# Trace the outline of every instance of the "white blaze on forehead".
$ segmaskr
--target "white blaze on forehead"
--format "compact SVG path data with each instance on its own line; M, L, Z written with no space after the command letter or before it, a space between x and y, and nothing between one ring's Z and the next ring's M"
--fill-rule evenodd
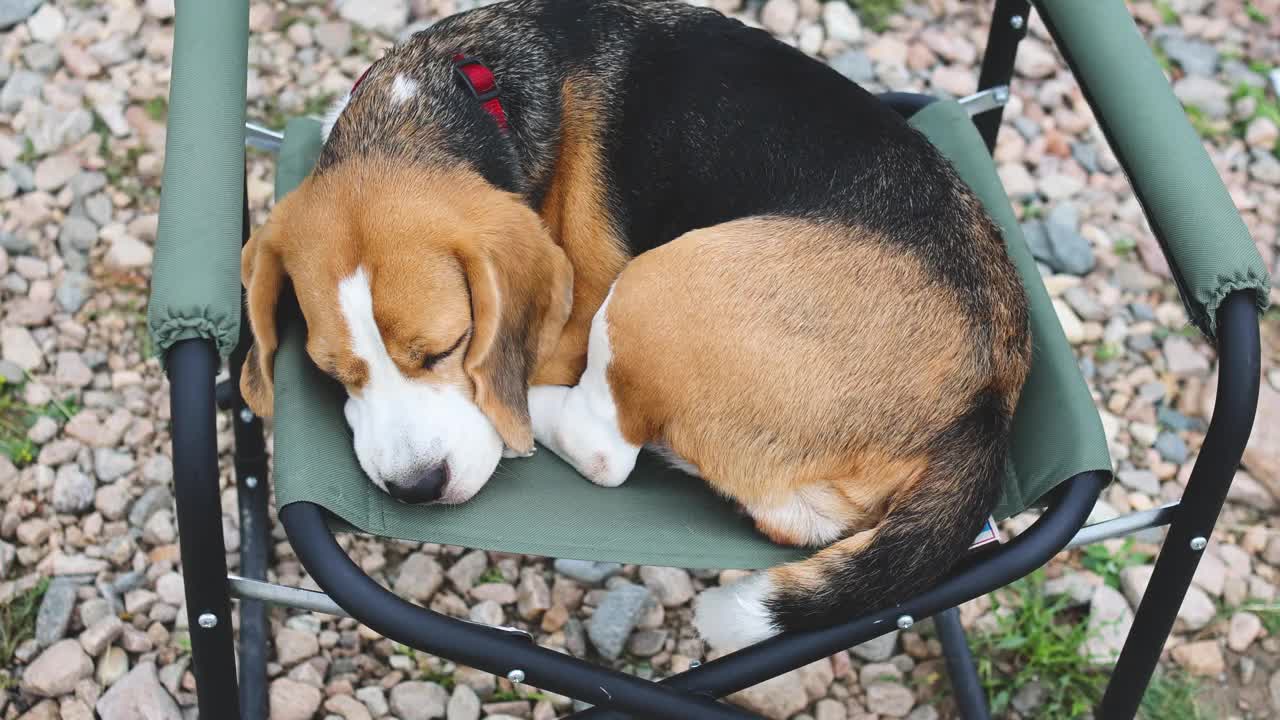
M418 91L419 85L417 81L402 74L398 74L393 80L392 89L392 96L395 101L399 103L408 101L415 97Z
M370 282L362 266L338 285L339 305L351 339L351 353L366 363L368 373L365 385L351 392L345 407L346 418L353 431L356 453L362 468L374 483L385 490L388 484L408 483L442 462L448 462L451 478L440 501L453 504L467 500L485 484L501 456L502 442L487 417L455 386L408 379L389 355L374 317Z

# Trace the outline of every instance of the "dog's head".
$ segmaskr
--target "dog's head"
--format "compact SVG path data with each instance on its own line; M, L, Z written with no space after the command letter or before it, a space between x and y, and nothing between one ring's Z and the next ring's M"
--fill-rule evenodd
M551 240L540 218L515 195L501 191L468 170L408 168L381 161L349 161L309 178L280 202L242 252L242 274L254 344L240 379L243 397L256 414L270 416L273 406L273 357L277 346L276 307L280 294L290 282L307 324L307 354L320 369L343 384L348 393L345 410L360 465L375 484L403 502L461 503L473 496L490 477L506 447L514 454L532 453L533 441L527 404L527 383L539 360L552 351L570 311L572 272L563 251Z

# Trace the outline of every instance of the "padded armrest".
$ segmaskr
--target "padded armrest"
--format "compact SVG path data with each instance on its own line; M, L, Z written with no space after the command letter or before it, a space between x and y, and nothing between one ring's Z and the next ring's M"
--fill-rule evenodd
M177 0L164 174L148 316L150 333L161 358L176 341L195 338L213 339L222 357L228 356L238 340L240 312L240 250L243 230L244 140L248 37L248 0Z
M1170 264L1191 321L1209 337L1214 337L1217 309L1228 294L1240 290L1252 290L1260 312L1268 305L1269 274L1223 183L1122 0L1035 0L1035 4L1071 67L1112 148L1126 172Z

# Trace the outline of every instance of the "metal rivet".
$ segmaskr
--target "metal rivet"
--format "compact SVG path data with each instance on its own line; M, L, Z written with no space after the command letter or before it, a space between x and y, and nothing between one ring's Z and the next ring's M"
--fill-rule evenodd
M246 486L251 489L256 488L258 481L257 476L250 475L245 477L244 481Z
M217 617L214 614L205 612L200 615L197 620L198 625L202 628L209 629L213 628L217 625L218 621Z
M689 664L690 669L691 668L695 668L701 665L701 661L697 660L691 660Z
M903 615L898 618L896 623L898 628L904 630L910 629L914 623L914 619L909 615Z
M1022 15L1013 15L1010 19L1010 24L1013 29L1018 30L1022 29L1025 21Z
M1207 545L1207 539L1200 536L1198 536L1191 539L1190 544L1190 548L1194 551L1202 551Z
M525 679L525 674L523 670L519 669L513 669L506 675L507 679L513 683L522 683Z
M244 423L249 423L253 421L254 417L253 411L246 407L241 409L239 416L240 420Z
M993 97L995 101L1002 104L1007 102L1009 99L1009 88L1006 86L1000 86L993 89Z

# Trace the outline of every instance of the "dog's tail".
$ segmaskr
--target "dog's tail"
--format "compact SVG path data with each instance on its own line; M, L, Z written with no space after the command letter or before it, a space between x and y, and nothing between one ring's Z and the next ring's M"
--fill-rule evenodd
M999 497L1007 451L1012 406L1008 394L993 388L977 393L967 410L929 443L929 463L913 485L895 498L879 526L842 539L805 560L780 566L732 584L703 592L695 607L695 624L703 638L717 649L736 649L787 630L827 627L906 600L938 582L971 545Z

